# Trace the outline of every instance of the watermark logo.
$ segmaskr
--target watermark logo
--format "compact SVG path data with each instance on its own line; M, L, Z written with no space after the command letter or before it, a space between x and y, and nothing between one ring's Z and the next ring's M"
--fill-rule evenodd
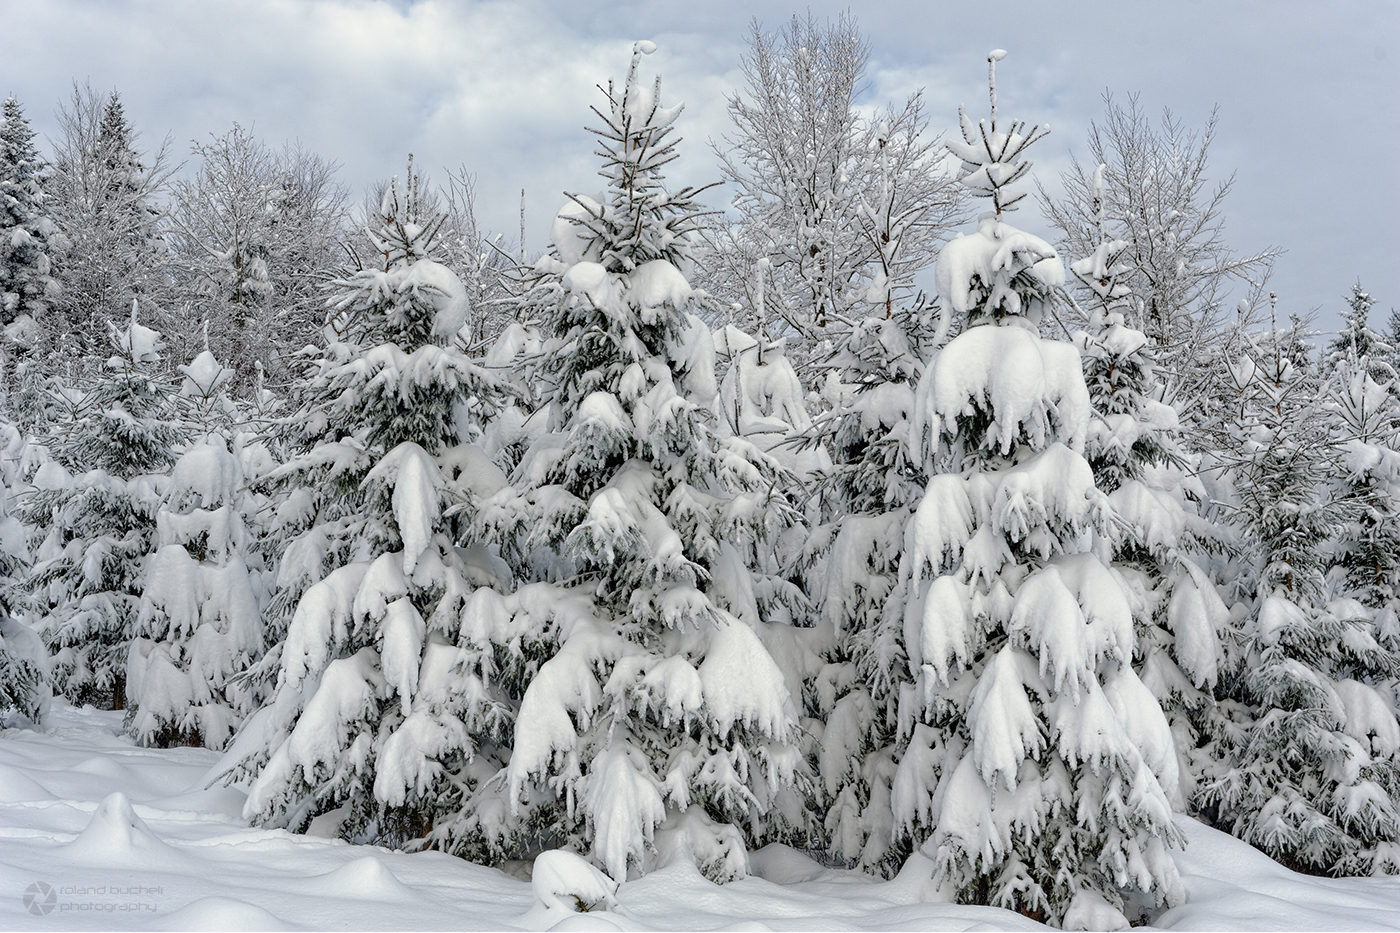
M46 916L56 911L60 914L73 913L154 913L158 910L155 898L163 894L163 886L119 884L99 885L63 885L56 887L44 881L36 881L25 887L22 898L26 909L33 916Z
M36 881L26 888L23 897L23 901L27 910L32 914L38 916L45 916L54 910L57 904L57 892L55 888L45 882Z

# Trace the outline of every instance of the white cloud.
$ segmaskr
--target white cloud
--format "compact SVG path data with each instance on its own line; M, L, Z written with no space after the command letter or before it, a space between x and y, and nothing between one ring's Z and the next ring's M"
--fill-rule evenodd
M528 189L531 244L538 247L563 189L592 191L601 185L585 126L600 95L594 86L624 71L632 40L651 37L661 48L646 64L663 72L665 97L688 102L680 128L687 141L674 180L701 184L719 177L705 142L726 132L725 96L742 82L738 67L751 15L777 29L793 7L771 2L643 0L627 3L320 0L118 0L0 0L7 52L0 64L0 93L16 92L40 132L53 131L52 109L74 79L119 90L148 144L170 131L182 153L190 139L224 131L236 120L276 145L289 138L343 164L342 177L356 189L400 170L408 151L429 171L462 166L478 174L484 223L513 231L520 188ZM1188 124L1199 125L1219 102L1222 120L1211 160L1221 178L1238 169L1238 185L1227 207L1230 240L1242 251L1272 244L1289 248L1275 282L1284 308L1336 307L1358 274L1385 307L1400 301L1396 238L1388 222L1400 209L1391 175L1400 132L1397 107L1400 7L1376 1L1324 6L1303 1L1132 5L1092 0L1069 7L1018 1L992 5L902 0L863 8L857 17L873 48L869 98L878 103L924 87L933 124L953 128L958 102L985 109L985 51L996 46L1012 51L999 70L1003 113L1055 128L1036 154L1037 174L1052 188L1071 151L1084 154L1084 131L1101 110L1101 91L1139 92L1148 111L1169 105ZM847 2L810 3L817 17L837 16Z

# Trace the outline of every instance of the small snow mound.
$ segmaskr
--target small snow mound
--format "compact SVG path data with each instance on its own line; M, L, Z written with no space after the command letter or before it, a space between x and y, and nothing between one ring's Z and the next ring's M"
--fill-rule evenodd
M166 930L215 931L278 931L299 929L260 907L238 899L218 896L208 896L196 900L166 916L156 928Z
M619 931L625 929L607 916L590 913L572 914L548 928L552 931Z
M684 812L673 814L655 831L656 862L660 865L685 865L717 884L745 878L752 871L740 832L731 824L714 822L697 806Z
M749 854L749 868L753 875L775 884L786 885L815 880L826 870L821 864L808 856L784 844L773 843Z
M87 864L114 864L127 865L166 861L172 858L184 860L169 846L157 837L142 819L136 815L128 798L122 792L115 792L104 798L97 808L87 826L74 841L64 847L67 856L75 862Z
M0 765L0 803L7 804L54 800L54 796L38 783L18 769L5 765Z
M518 922L526 929L620 929L603 917L575 917L576 914L600 910L610 910L616 906L615 894L618 886L611 878L576 854L563 850L550 850L540 854L534 861L531 883L535 904ZM588 925L595 920L609 925ZM579 920L586 922L584 926L573 926ZM560 925L566 921L571 921L568 927Z
M87 758L75 765L71 766L68 770L110 779L113 778L128 777L131 773L121 765L115 762L111 758L99 755Z
M355 860L327 874L319 876L313 882L317 891L323 895L372 900L416 897L414 890L401 882L378 858L367 856Z
M1129 921L1098 892L1083 888L1074 896L1063 919L1063 929L1067 931L1075 930L1100 931L1126 930L1130 926Z

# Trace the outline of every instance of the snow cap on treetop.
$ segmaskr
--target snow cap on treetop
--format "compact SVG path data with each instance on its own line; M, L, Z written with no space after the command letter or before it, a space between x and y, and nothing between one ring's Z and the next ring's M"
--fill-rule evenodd
M115 324L108 321L111 343L122 355L133 362L157 362L160 358L159 352L165 348L159 332L139 324L137 318L137 300L133 298L130 321L127 327L119 330Z

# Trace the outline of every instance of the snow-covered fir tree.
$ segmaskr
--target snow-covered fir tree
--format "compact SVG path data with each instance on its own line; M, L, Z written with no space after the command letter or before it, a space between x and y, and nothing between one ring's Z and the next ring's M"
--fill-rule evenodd
M140 603L127 665L128 731L145 745L193 744L221 748L250 709L253 697L246 683L235 682L262 653L263 639L260 606L265 600L261 560L250 521L259 505L247 487L239 457L228 449L228 436L215 428L216 414L227 410L221 389L234 375L206 350L181 369L185 376L180 392L201 438L187 447L174 465L157 516L157 547L144 566Z
M682 107L661 107L659 82L643 83L637 69L654 44L638 42L623 85L609 83L597 133L607 191L596 198L574 195L553 224L553 253L541 259L518 316L539 321L546 339L534 371L549 376L552 430L536 437L514 474L514 483L482 508L502 545L526 558L530 583L499 605L481 604L473 621L525 675L510 758L495 795L481 795L455 832L495 857L543 846L585 851L616 880L674 858L688 859L715 880L746 874L746 849L804 827L807 811L795 790L802 766L793 688L766 643L780 643L801 596L780 579L755 569L757 551L766 550L795 516L782 495L790 476L751 443L717 434L709 407L717 392L711 332L698 318L699 298L687 282L698 207L692 189L666 190L661 169L675 158L674 123Z
M1337 460L1314 384L1287 354L1291 342L1277 334L1240 358L1230 372L1242 398L1234 430L1234 517L1255 560L1247 569L1249 611L1239 628L1242 657L1225 684L1228 697L1244 705L1241 725L1217 751L1218 760L1199 796L1216 823L1297 871L1346 874L1400 871L1400 816L1395 805L1400 784L1400 737L1389 684L1400 672L1400 656L1380 645L1371 613L1356 599L1329 600L1325 576L1330 541L1344 533L1354 503L1337 500L1326 481Z
M1060 259L1048 242L1010 226L1004 215L1023 195L1009 187L1029 170L1023 151L1047 131L998 121L995 67L1005 52L990 53L991 118L975 124L961 111L963 139L948 146L963 162L964 184L992 200L975 233L950 240L939 257L936 276L941 298L962 320L962 332L933 358L918 386L911 440L933 474L907 530L896 603L902 610L909 683L901 688L900 726L907 736L891 791L897 831L923 836L938 885L960 900L1006 906L1070 928L1117 925L1184 896L1169 848L1180 840L1170 818L1177 763L1162 708L1131 666L1135 643L1130 592L1106 553L1114 522L1113 507L1083 455L1091 408L1078 354L1072 345L1041 338L1038 325L1065 278Z
M1400 598L1400 478L1396 449L1400 436L1400 381L1390 361L1395 351L1389 341L1371 329L1366 318L1374 302L1358 283L1354 285L1343 329L1329 347L1326 407L1331 415L1332 442L1341 450L1341 469L1334 479L1334 496L1354 507L1347 524L1334 545L1333 565L1329 573L1334 593L1341 592L1377 612L1379 632L1389 648L1400 647L1400 633L1391 617Z
M110 325L110 340L114 353L89 384L66 394L61 418L51 425L47 445L54 459L40 467L32 480L35 490L24 499L23 517L40 538L28 587L36 601L37 627L53 654L54 686L74 702L91 702L122 709L127 651L140 598L142 566L155 538L155 519L164 480L183 434L173 403L173 390L156 371L163 345L158 333L138 322L134 303L130 321L122 330Z
M50 253L51 246L62 244L62 236L50 214L43 185L48 170L34 144L35 133L30 127L19 103L14 97L7 97L0 106L0 323L5 341L30 347L39 341L40 324L59 289L53 278Z
M748 443L769 456L782 471L774 486L782 486L785 500L800 506L805 491L831 468L830 458L821 443L804 440L811 428L811 419L803 403L803 385L793 364L786 355L787 337L772 342L762 330L754 337L729 324L713 331L716 358L724 372L712 405L716 435L722 442L732 437ZM755 593L784 596L767 609L790 619L808 620L814 607L793 585L801 586L800 558L809 530L805 523L774 529L770 540L749 542L745 559L754 577ZM827 643L825 633L812 627L766 627L770 650L781 667L794 698L812 699L809 687L822 664L822 646ZM804 741L810 740L815 722L804 722ZM805 712L819 714L809 701Z
M1127 323L1132 297L1124 276L1129 267L1120 260L1126 243L1108 237L1106 219L1103 169L1094 176L1094 194L1101 241L1093 253L1070 264L1088 300L1088 330L1075 334L1093 411L1084 451L1100 490L1106 492L1123 527L1113 536L1112 556L1133 598L1137 641L1134 658L1141 677L1166 710L1181 761L1183 798L1172 802L1183 806L1205 764L1212 739L1226 729L1213 695L1224 653L1222 634L1229 612L1207 571L1212 567L1207 550L1221 551L1221 544L1198 510L1207 493L1192 474L1195 458L1184 449L1176 410L1161 400L1166 391L1151 340Z
M1400 407L1393 378L1379 383L1372 374L1390 369L1383 359L1379 366L1368 354L1344 359L1336 365L1327 387L1333 441L1341 450L1341 470L1333 479L1333 495L1354 508L1335 544L1330 575L1333 591L1343 593L1377 612L1379 633L1389 649L1400 647L1400 632L1392 616L1400 605L1400 450Z
M816 419L805 440L828 448L833 465L811 485L820 516L805 548L806 577L819 606L822 637L816 645L828 660L809 690L822 724L816 761L825 806L825 826L832 851L869 869L891 874L901 867L911 848L908 834L895 834L891 798L899 734L899 672L907 669L901 620L884 612L897 578L904 542L904 528L928 481L921 459L909 456L908 429L915 388L937 341L933 305L920 301L892 304L890 310L859 321L838 339L828 360L824 396L831 408Z
M175 464L157 518L158 548L147 560L141 583L141 596L127 666L128 731L141 743L157 745L194 744L220 749L249 710L247 694L229 683L262 653L259 582L248 563L257 563L244 514L250 506L238 460L218 435L208 435L188 448Z
M1345 362L1366 359L1368 374L1374 382L1385 386L1397 377L1393 362L1395 348L1385 336L1372 329L1368 321L1369 313L1375 302L1358 281L1347 298L1347 309L1343 314L1343 325L1336 337L1328 344L1322 368L1325 373L1333 373Z
M1387 341L1392 349L1389 361L1393 369L1400 373L1400 310L1392 309L1387 319Z
M27 445L23 437L4 417L4 395L0 391L0 723L7 723L9 714L17 712L37 723L47 696L48 684L47 653L41 640L24 621L26 598L22 585L27 569L29 553L26 530L12 511L12 491L20 478Z
M373 838L399 844L423 835L438 817L456 811L476 781L472 766L509 727L508 709L488 688L491 654L473 641L462 615L481 585L504 585L509 574L481 548L460 548L452 510L492 480L490 462L470 445L494 389L489 378L450 343L468 318L464 289L454 275L432 258L442 218L421 213L413 175L405 186L390 185L370 233L383 258L383 267L365 269L336 282L328 344L310 360L300 410L290 421L298 434L293 458L270 475L284 487L276 518L285 545L278 578L282 606L290 611L272 695L234 744L241 771L254 774L244 813L262 823L303 830L318 816L347 838Z

